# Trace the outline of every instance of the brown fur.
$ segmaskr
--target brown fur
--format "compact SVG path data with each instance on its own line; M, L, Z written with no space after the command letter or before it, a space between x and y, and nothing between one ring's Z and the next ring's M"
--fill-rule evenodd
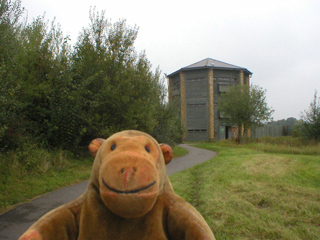
M95 140L88 146L91 154L96 155L88 187L85 193L75 200L48 213L40 218L19 240L49 240L54 239L65 240L70 239L87 240L91 239L98 240L114 239L121 240L137 239L141 240L166 239L215 239L210 228L197 210L174 193L169 179L166 174L165 164L170 162L172 155L172 149L166 144L159 144L150 136L142 132L130 130L115 134L106 140L100 139Z

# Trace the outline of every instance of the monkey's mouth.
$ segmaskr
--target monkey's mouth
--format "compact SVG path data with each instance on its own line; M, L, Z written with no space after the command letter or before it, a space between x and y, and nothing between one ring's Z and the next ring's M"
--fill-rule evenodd
M109 186L104 180L102 177L102 181L105 186L111 191L119 194L132 194L137 193L139 192L147 189L154 185L157 182L155 181L154 181L146 186L136 189L132 190L124 191L118 190Z

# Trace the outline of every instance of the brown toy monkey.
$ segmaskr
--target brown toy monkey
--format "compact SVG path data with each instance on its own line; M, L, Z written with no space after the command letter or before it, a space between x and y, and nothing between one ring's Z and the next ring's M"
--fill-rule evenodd
M88 240L105 240L109 239L114 240L144 239L149 240L171 239L208 240L215 239L211 230L203 218L197 210L181 198L175 194L167 175L165 165L172 160L172 149L166 144L158 144L156 140L147 134L139 131L129 130L114 134L106 140L102 139L93 140L89 146L89 150L95 157L92 172L86 192L77 199L46 214L35 223L21 236L19 240L65 240L69 239Z

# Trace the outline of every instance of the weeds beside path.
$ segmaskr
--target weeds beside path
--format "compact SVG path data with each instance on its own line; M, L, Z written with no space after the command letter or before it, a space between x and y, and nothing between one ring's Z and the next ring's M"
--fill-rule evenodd
M28 146L30 147L17 151L13 151L0 154L0 214L8 210L17 204L25 202L35 197L37 197L66 186L70 185L89 179L93 160L93 157L88 154L83 154L82 156L76 155L70 152L61 150L49 151L41 148ZM189 152L187 150L178 146L173 147L174 154L174 158L180 157L185 155Z
M72 184L80 182L89 178L91 170L92 161L91 156L78 158L69 156L69 157L64 156L60 158L61 164L58 166L51 166L46 168L48 169L39 169L35 166L31 169L26 169L24 163L13 158L17 157L14 155L1 155L2 159L0 161L1 172L0 181L0 189L1 193L0 198L0 213L5 212L17 204L25 202L33 198ZM50 154L40 157L42 158L41 162L49 165L53 164L51 160L45 160ZM2 167L6 164L6 168Z
M203 215L212 229L217 239L285 239L289 240L300 239L319 239L320 233L320 155L289 154L279 153L268 153L254 148L254 146L231 146L224 142L212 144L213 143L195 145L199 147L215 151L219 153L214 159L171 176L172 183L176 192L196 207Z

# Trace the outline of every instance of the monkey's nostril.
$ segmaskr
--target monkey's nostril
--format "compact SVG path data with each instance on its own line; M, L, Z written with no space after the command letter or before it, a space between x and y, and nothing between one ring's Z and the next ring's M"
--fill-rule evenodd
M134 172L136 172L137 171L135 167L133 167Z
M123 167L121 170L122 175L124 173L125 169Z

